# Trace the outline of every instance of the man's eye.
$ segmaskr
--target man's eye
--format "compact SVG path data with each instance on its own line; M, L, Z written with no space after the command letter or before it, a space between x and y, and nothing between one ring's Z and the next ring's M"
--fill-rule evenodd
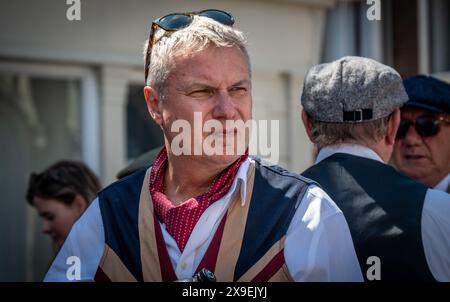
M242 87L238 86L237 87L233 87L232 90L235 91L246 91L247 90L246 87Z
M213 91L209 89L202 89L200 90L196 90L189 93L188 95L195 98L200 97L208 97L212 95L213 93Z
M247 92L247 88L245 87L239 86L237 87L233 87L230 89L230 93L235 94L242 95L240 94L245 94Z

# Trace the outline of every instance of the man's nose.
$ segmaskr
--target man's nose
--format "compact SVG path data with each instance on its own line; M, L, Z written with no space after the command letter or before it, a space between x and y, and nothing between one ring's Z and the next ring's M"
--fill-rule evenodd
M221 92L217 94L215 108L214 106L213 113L213 118L220 120L234 120L236 112L236 110L235 105L232 98L228 93L229 92Z
M417 132L414 125L411 125L408 129L404 138L404 143L408 145L417 145L421 143L422 143L422 138Z

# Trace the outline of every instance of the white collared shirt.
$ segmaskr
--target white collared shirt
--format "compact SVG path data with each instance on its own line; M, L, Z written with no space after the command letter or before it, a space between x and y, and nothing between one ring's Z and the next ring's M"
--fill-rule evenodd
M422 239L426 258L429 268L436 280L441 281L450 281L450 195L444 192L434 189L428 189L426 194L422 212L421 225ZM384 163L380 156L370 148L361 145L351 144L338 144L340 145L327 146L321 149L317 157L316 162L317 163L336 153L344 153L371 159Z
M322 189L312 184L305 194L291 222L286 234L284 253L285 261L292 278L297 281L363 281L362 276L348 226L342 213L328 195ZM207 249L223 216L226 212L235 193L240 192L243 206L245 202L247 174L250 164L250 158L242 164L228 193L208 207L199 219L190 236L183 252L180 251L174 239L166 230L164 224L160 223L167 250L176 274L179 279L192 277ZM68 281L66 274L69 265L65 263L70 255L79 257L81 264L81 280L93 280L103 253L104 243L104 232L98 199L95 199L91 205L75 224L48 272L44 281Z
M439 190L446 192L450 184L450 173L440 181L434 188L434 189Z

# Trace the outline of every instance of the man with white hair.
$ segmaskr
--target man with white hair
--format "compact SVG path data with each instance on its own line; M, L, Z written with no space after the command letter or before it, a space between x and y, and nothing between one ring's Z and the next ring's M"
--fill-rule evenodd
M429 189L424 185L398 172L387 164L391 156L400 120L400 108L408 99L400 76L394 69L371 59L359 57L344 57L335 61L312 67L306 76L301 100L304 110L302 114L303 122L310 140L317 145L319 152L315 164L302 174L318 182L342 210L349 225L361 267L367 280L398 281L450 281L450 195L438 190Z
M179 142L177 123L182 120L195 131L196 115L202 118L201 130L210 121L218 121L220 127L230 121L250 121L252 107L250 63L242 33L232 28L234 19L228 12L212 9L194 13L170 14L154 21L146 49L145 82L144 93L150 115L164 132L165 145L149 169L137 172L120 180L99 193L98 197L72 230L69 237L46 276L47 281L66 281L66 257L75 256L80 258L82 280L132 281L172 281L189 278L206 268L213 273L218 281L358 281L362 278L348 228L342 213L325 193L311 181L276 166L269 166L258 159L247 157L248 133L226 128L214 133L204 132L191 134L188 141ZM195 150L202 139L207 139L210 135L219 138L219 149L244 144L244 153L233 147L231 152L185 154L178 149Z

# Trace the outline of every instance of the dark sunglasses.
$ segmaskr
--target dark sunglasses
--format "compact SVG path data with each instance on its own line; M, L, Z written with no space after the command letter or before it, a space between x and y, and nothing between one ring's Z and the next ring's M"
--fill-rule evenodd
M206 17L210 18L220 23L228 26L232 26L235 21L234 17L229 13L221 10L213 9L208 9L197 12L183 13L174 13L164 16L153 21L149 36L147 49L145 61L145 84L147 81L150 63L151 51L152 48L155 43L154 38L157 27L159 27L168 32L173 32L185 28L191 24L195 15Z
M404 139L409 129L409 127L414 125L416 132L422 137L430 137L435 135L439 133L440 129L440 124L443 122L450 123L450 120L445 119L443 116L438 117L426 116L419 116L413 121L405 119L401 119L396 138L397 140Z

